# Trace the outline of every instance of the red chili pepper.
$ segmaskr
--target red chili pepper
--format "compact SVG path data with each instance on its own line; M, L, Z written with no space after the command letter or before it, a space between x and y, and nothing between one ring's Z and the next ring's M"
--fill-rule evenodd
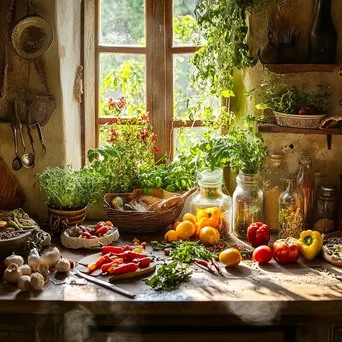
M141 259L146 257L146 255L144 254L137 253L130 251L125 251L124 253L118 254L116 255L119 257L123 258L124 261L126 262L126 261L130 262L134 260L135 259Z
M112 253L117 254L125 252L123 251L125 250L121 247L111 246L106 246L102 247L102 254Z
M168 249L164 249L164 253L167 257L170 253L170 250Z
M211 267L207 261L200 259L194 259L194 262L198 265L203 267L208 271L211 273L215 274L214 270Z
M140 267L136 264L134 263L127 263L129 264L124 264L120 265L114 269L114 274L117 275L130 272L134 272Z
M141 268L145 268L149 266L151 261L152 260L148 257L144 257L146 258L140 259L139 260L138 266Z
M212 265L214 266L217 271L220 275L223 275L221 270L219 266L214 258L211 258L210 260Z
M102 265L101 268L102 272L107 272L111 266L116 265L123 264L123 259L121 258L117 258L108 263Z
M126 244L123 248L124 251L132 251L133 249L131 246L127 245Z
M95 235L103 234L101 235L103 235L107 233L108 232L108 228L105 226L103 226L99 228L95 231Z
M87 231L85 231L81 234L88 239L93 235L91 234Z
M104 255L99 258L94 262L88 265L88 269L92 272L97 269L101 267L104 264L110 262L110 258L109 255Z

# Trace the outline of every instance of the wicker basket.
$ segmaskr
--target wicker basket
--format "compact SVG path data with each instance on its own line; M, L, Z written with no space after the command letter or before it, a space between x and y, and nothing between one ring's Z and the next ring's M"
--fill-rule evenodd
M306 115L290 114L273 111L276 121L278 125L287 127L304 128L319 128L320 123L322 119L326 116L325 114L319 115Z
M126 202L145 193L142 189L138 189L131 193L106 194L104 198L104 208L108 218L121 232L134 233L152 233L164 229L178 217L182 210L186 200L197 188L193 188L182 194L173 193L167 192L161 189L153 189L151 195L161 199L160 205L152 211L127 211L119 209L114 209L111 205L112 198L119 196Z

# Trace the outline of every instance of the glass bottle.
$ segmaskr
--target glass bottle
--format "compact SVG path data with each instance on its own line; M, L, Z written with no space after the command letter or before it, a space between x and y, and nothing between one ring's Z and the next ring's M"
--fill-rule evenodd
M263 202L262 179L261 174L245 174L240 172L236 179L237 181L237 186L233 195L233 219L232 223L233 227L233 231L236 236L243 239L247 239L247 229L250 224L254 222L263 221Z
M335 218L337 202L337 187L332 185L321 185L318 192L315 222L313 229L314 230L327 234L335 230Z
M231 211L232 203L231 196L227 195L222 192L223 178L223 170L217 167L213 172L207 170L201 171L197 178L199 187L200 187L198 194L192 200L190 204L190 210L193 215L197 216L199 210L217 207L221 209L221 215L219 224L218 229L221 236L228 236L230 232L231 226Z
M313 203L314 181L312 169L312 160L310 156L302 156L300 160L298 173L297 178L297 183L299 192L300 191L303 198L304 207L303 222L303 226L304 230L310 229L312 228L313 214Z
M284 177L283 181L287 186L285 191L280 195L279 202L279 215L278 217L279 227L278 238L285 239L289 237L299 238L300 233L303 229L303 199L301 195L296 186L296 179L294 176Z
M264 204L264 221L269 227L272 233L278 233L278 223L279 201L280 194L284 192L284 187L282 183L282 178L285 176L286 172L285 168L283 164L283 156L280 154L271 154L271 162L270 166L266 169L263 175L263 182Z

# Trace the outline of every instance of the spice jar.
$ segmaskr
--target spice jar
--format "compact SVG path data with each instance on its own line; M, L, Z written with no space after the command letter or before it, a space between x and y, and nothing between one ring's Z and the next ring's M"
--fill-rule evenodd
M243 239L247 239L247 229L250 224L254 222L263 221L263 202L262 179L261 174L245 174L240 172L236 179L237 179L237 186L233 195L233 219L232 223L233 227L233 231L236 236Z
M313 214L313 201L314 183L314 179L312 169L312 161L310 156L303 156L300 160L298 173L297 178L297 182L298 190L300 191L303 198L304 211L303 216L303 226L304 230L310 229L312 228Z
M303 199L301 195L296 186L296 181L295 177L290 176L288 177L284 177L283 181L287 186L285 192L280 195L279 202L279 217L278 215L279 228L278 237L282 239L289 238L287 237L299 238L301 232L303 228Z
M335 218L337 203L337 187L332 185L320 185L317 198L316 216L315 223L313 229L318 231L322 233L329 233L335 230Z
M213 228L217 228L221 236L228 236L231 228L231 211L232 203L231 196L224 194L222 190L223 180L223 169L217 168L213 171L205 170L200 173L197 178L199 187L200 187L198 194L192 200L190 204L190 212L198 218L199 211L203 210L207 210L210 217L210 208L219 208L221 212L218 226Z
M282 178L285 176L286 172L285 168L283 164L283 156L280 154L272 154L270 162L271 162L270 167L266 169L263 175L263 182L264 204L264 223L268 225L272 233L278 233L278 223L279 203L279 199L280 195L284 192L284 187L282 183Z

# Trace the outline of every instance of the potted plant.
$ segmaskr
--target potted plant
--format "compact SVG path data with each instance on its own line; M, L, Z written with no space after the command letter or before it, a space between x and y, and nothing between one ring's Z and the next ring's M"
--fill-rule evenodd
M324 86L318 85L314 91L305 91L303 85L301 88L295 85L289 85L281 83L280 78L272 77L263 80L262 85L251 91L250 93L258 96L261 102L256 105L256 108L261 110L270 109L272 110L277 124L281 126L303 128L318 128L321 121L326 115L329 103L327 102L330 95L329 90L330 86Z
M57 167L53 168L47 168L41 173L37 174L40 184L41 189L46 195L49 214L51 219L66 217L68 220L67 225L73 225L83 222L85 218L87 205L95 199L97 192L98 185L92 176L86 169L74 170L70 164L66 164L61 168Z

